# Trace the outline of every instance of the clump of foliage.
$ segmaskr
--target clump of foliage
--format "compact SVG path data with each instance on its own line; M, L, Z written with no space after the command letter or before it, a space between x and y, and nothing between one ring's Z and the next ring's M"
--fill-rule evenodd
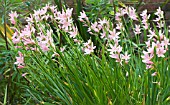
M47 5L41 9L36 10L26 18L27 25L23 26L17 22L17 12L10 12L10 19L15 31L12 40L14 46L13 51L17 54L15 64L22 75L28 81L27 85L21 83L17 83L23 88L24 88L30 99L37 103L48 104L74 104L91 105L95 104L99 105L124 104L169 104L169 98L170 80L167 78L170 77L169 56L169 41L168 28L165 24L163 13L163 11L159 8L155 14L156 18L152 21L149 21L150 16L145 9L141 14L137 14L133 7L129 7L119 8L115 15L115 23L112 22L109 17L95 19L92 23L89 19L84 11L80 12L79 20L88 30L90 37L87 41L83 40L72 17L72 13L73 9L64 8L60 12L56 6ZM64 43L60 45L60 39L64 39ZM141 36L144 36L141 42Z

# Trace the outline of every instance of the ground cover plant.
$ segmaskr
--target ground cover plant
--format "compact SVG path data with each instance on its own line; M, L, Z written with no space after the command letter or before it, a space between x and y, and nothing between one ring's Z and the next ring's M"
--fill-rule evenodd
M16 56L16 59L14 63L18 71L26 81L26 83L22 83L16 82L17 85L23 88L25 95L24 97L28 98L27 103L31 102L44 104L79 105L118 105L116 104L125 105L146 105L166 105L170 104L170 83L169 76L170 78L169 64L170 66L169 58L170 54L169 50L169 27L165 24L163 11L159 7L156 12L154 20L149 20L150 16L145 9L141 14L137 14L133 7L129 7L119 8L115 15L115 21L111 20L105 16L102 18L91 21L86 15L85 11L80 12L78 19L83 25L83 28L87 28L87 31L90 35L87 40L83 39L72 17L72 13L73 9L63 7L62 11L59 11L56 6L47 4L46 6L34 11L34 13L26 17L27 25L22 26L17 19L18 15L14 10L9 14L12 28L15 31L12 37L13 46L13 50Z

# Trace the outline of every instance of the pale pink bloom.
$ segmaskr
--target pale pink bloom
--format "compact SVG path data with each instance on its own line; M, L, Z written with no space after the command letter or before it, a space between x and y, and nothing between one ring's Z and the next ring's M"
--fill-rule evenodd
M116 29L113 29L111 32L109 29L109 34L108 38L111 40L115 40L119 38L119 36L120 32L116 32Z
M120 53L122 51L122 47L119 45L117 48L117 52Z
M64 52L66 48L67 47L61 47L60 50L62 52Z
M159 21L161 22L157 22L157 27L159 28L163 28L165 25L165 21Z
M150 41L149 39L146 43L145 41L146 46L149 47L150 47L151 43L150 45Z
M109 54L110 57L116 59L120 59L119 56L119 54L115 54L113 52L110 56Z
M111 49L108 49L109 52L110 50L110 54L117 52L117 45L114 45L114 46L111 44L109 44L109 45Z
M55 5L49 7L53 13L56 11L57 11L56 8L58 6L53 6Z
M17 11L13 12L12 10L10 14L9 12L10 19L8 19L12 22L11 23L15 25L16 23L15 18L19 17L17 16L19 15L15 12Z
M166 53L166 49L165 51L164 47L161 47L156 49L156 53L158 57L165 57L164 54Z
M150 60L153 58L153 54L150 54L145 51L143 51L144 55L140 56L143 58L142 62L147 63L145 64L150 65L154 63Z
M17 31L16 30L12 37L12 42L15 44L19 43L21 40L20 36L19 36Z
M35 41L29 38L23 38L23 41L25 46L29 44L31 45L35 44Z
M155 72L150 75L152 76L156 76L157 74L157 72Z
M29 73L24 73L23 72L22 77L24 77Z
M33 16L31 13L29 18L28 16L26 19L27 22L34 23Z
M161 45L164 46L165 46L166 50L168 47L168 45L170 45L168 37L167 39L165 36L163 41L161 41Z
M67 18L70 18L72 15L73 8L69 8L71 9L67 8L66 13Z
M153 46L154 44L157 49L158 49L163 46L162 45L158 40L155 45L154 41L153 44Z
M43 16L42 15L41 20L45 19L46 20L53 18L52 17L52 16L48 14Z
M148 53L153 54L154 52L154 46L153 46L151 47L150 47L147 49Z
M45 15L47 11L48 8L45 7L45 8L40 9L40 16Z
M30 26L29 25L26 25L26 26L23 31L22 29L20 35L22 37L31 37L31 33Z
M41 13L40 9L36 11L35 9L34 12L33 16L36 22L39 22L41 20L40 15L40 11Z
M95 51L93 50L97 47L95 46L93 47L85 48L84 50L85 54L84 52L85 56L86 54L90 54Z
M101 20L98 22L102 27L103 25L108 23L108 21L104 18L103 20L99 19Z
M155 19L152 21L158 22L162 19L159 17Z
M125 16L123 15L128 14L126 7L124 10L124 8L120 8L119 10L120 14L120 16Z
M120 22L119 21L116 25L116 29L120 30L124 30L123 24Z
M133 8L135 7L128 7L128 16L133 20L138 20L137 17L136 13L136 9Z
M87 47L91 44L91 40L90 39L86 42L82 44L86 47Z
M66 33L71 25L72 21L72 19L66 19L68 20L60 21L60 24L62 24L62 30L63 28L65 32L66 30Z
M100 24L99 23L97 27L98 29L99 30L100 30L104 27Z
M149 40L153 38L153 37L157 37L154 31L150 30L149 31L150 34L146 36L150 37L149 38Z
M95 31L95 32L99 32L98 25L98 23L96 22L91 24L91 29Z
M161 41L164 37L164 31L163 33L160 29L159 32L159 37Z
M147 17L147 10L145 10L139 15L146 18L147 20L146 15Z
M119 45L119 41L121 40L115 40L114 43L117 47Z
M148 16L147 14L147 10L145 10L140 14L142 17L142 21L143 27L144 29L148 29L148 23L147 22L150 17L150 13Z
M84 22L83 18L84 19L87 21L88 21L88 18L85 12L83 11L81 12L80 13L79 20L82 22Z
M135 29L134 33L136 34L140 34L141 32L140 25L136 25L135 23Z
M84 44L84 48L85 56L86 54L90 54L95 51L93 50L97 47L95 46L94 46L92 41L89 39L88 42L82 44Z
M40 47L42 50L42 51L46 52L50 49L49 48L46 43L40 43L42 42L38 43Z
M122 59L120 59L119 55L121 54L116 54L112 53L114 54L109 55L110 57L116 59L116 62L119 62L122 66Z
M80 43L81 41L77 39L73 39L75 43L81 44Z
M59 57L60 55L58 53L54 52L55 53L51 56L54 57Z
M155 12L155 16L156 15L161 18L165 17L163 16L164 12L162 11L160 7L157 9L157 12Z
M115 20L120 21L121 21L121 17L120 19L121 15L120 12L116 12L115 16Z
M49 30L47 30L47 38L49 39L47 39L50 44L54 43L53 42L53 40L52 36L53 30L51 29Z
M143 24L143 28L146 29L148 29L149 26L148 23L144 23L146 24Z
M125 52L125 55L121 54L121 59L125 60L125 61L127 64L130 58L130 53L129 56L127 52Z
M40 15L41 10L39 8L38 10L34 10L34 14L32 15L36 16Z
M104 30L103 33L100 33L101 36L99 37L104 38L106 37L106 32Z
M154 67L151 65L146 65L146 69L149 69Z
M69 33L71 38L75 38L78 33L78 31L77 27L73 27L73 31L70 31Z
M24 62L24 58L23 54L19 51L18 50L19 57L16 57L16 62L13 64L15 64L19 67L17 68L24 68L25 64Z

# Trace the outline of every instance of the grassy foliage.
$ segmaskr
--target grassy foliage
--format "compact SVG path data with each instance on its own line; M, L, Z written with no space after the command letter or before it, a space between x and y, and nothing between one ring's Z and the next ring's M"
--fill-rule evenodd
M30 104L59 105L122 105L166 105L170 104L170 63L169 59L170 54L169 49L169 29L164 23L164 19L160 9L159 8L155 14L156 18L155 20L149 20L149 15L146 10L141 14L137 14L134 8L128 7L119 8L116 13L111 14L114 15L114 23L108 14L102 18L89 19L84 11L80 12L77 21L82 24L79 28L72 17L72 10L64 7L60 8L48 5L47 5L41 9L36 10L26 18L27 25L20 24L15 15L10 15L10 20L13 20L11 26L15 27L12 39L13 44L10 47L11 50L5 51L0 55L4 63L0 65L1 66L8 62L5 67L7 67L3 74L4 78L10 78L11 82L9 86L11 86L11 89L6 85L7 79L3 79L3 89L0 95L2 95L1 103L6 104L12 103L15 104ZM83 37L82 34L88 33L88 36ZM11 95L7 94L10 89ZM60 0L56 0L57 4ZM12 95L12 99L8 97ZM14 12L9 13L14 14ZM87 30L87 32L82 32Z

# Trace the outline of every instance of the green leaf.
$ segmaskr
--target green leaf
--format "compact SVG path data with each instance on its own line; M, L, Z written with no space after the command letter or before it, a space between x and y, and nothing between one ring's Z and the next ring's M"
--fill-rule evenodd
M3 105L6 105L7 103L7 86L6 84L5 93Z

